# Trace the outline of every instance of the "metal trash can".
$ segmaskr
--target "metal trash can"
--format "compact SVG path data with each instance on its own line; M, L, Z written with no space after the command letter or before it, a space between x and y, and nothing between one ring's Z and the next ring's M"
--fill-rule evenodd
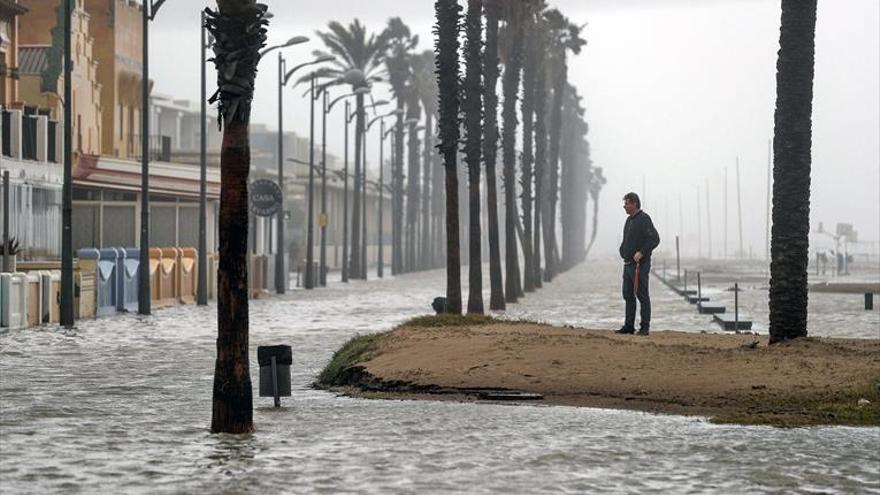
M291 378L290 367L292 363L292 351L290 346L284 345L275 345L273 346L259 346L257 350L260 373L259 393L260 397L275 397L275 407L280 407L279 396L291 396Z

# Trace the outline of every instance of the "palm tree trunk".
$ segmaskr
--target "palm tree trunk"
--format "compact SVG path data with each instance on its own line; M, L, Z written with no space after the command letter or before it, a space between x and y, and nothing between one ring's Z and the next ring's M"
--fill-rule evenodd
M404 146L403 139L404 135L403 120L403 115L398 115L394 133L394 155L392 169L392 219L393 231L392 266L393 274L399 274L404 272L403 263L403 207L404 203L403 196L403 158ZM397 97L397 109L402 111L404 107L404 98Z
M416 128L416 123L410 123L408 137L408 163L406 205L406 253L405 266L407 271L417 271L416 257L417 245L416 240L419 205L419 146L420 142ZM420 108L415 95L409 104L408 117L413 118L419 118Z
M542 288L541 249L541 216L545 194L545 184L544 177L546 173L547 149L546 107L547 99L545 56L537 57L535 89L535 131L534 210L533 214L534 222L533 237L533 275L536 288ZM536 39L537 45L537 53L543 54L546 48L545 35L540 29L540 23Z
M434 152L433 147L433 117L432 112L426 110L425 121L425 132L423 156L422 188L421 197L422 214L421 229L421 241L419 265L420 269L425 270L431 267L430 249L431 243L430 215L431 209L430 199L431 197L431 170L432 156ZM432 186L436 187L436 182Z
M458 205L457 151L459 138L458 116L459 112L459 42L458 38L461 8L456 0L436 0L435 7L437 22L436 28L437 38L436 46L437 51L436 70L438 77L439 95L440 149L446 172L447 289L447 313L460 314L462 309L461 296Z
M432 233L431 252L432 256L431 267L438 268L445 265L445 250L442 248L445 244L445 209L444 204L445 190L440 186L444 181L444 169L441 162L442 157L432 150L432 168L433 172L432 181L434 185L431 192L432 214ZM434 133L438 132L435 123L435 128Z
M498 136L497 108L498 104L496 89L499 69L498 38L498 30L499 9L498 0L487 0L485 8L486 14L486 38L484 52L484 77L483 94L485 118L484 129L483 154L486 170L489 257L490 279L490 310L504 310L506 306L502 279L498 214L498 199L496 181L497 176L496 163Z
M480 51L482 35L482 0L469 0L465 22L466 30L465 54L466 60L466 78L464 84L463 101L466 136L465 150L469 181L469 292L467 312L483 314L484 310L482 294L481 230L480 193L480 184L482 117L482 64Z
M544 281L552 281L557 272L556 223L556 206L558 199L558 182L562 119L562 110L567 79L567 69L564 47L558 57L558 66L554 82L553 95L553 102L551 110L548 176L548 182L545 189L547 196L545 204L547 210L543 210L545 264Z
M362 151L362 142L364 123L364 101L363 94L357 94L356 99L356 108L355 147L354 154L355 158L351 229L351 243L349 269L351 273L351 278L363 278L363 273L361 247L362 196Z
M530 15L527 23L525 40L526 48L525 62L523 72L523 95L521 105L522 120L523 124L522 128L521 195L523 231L522 245L524 257L524 267L523 287L525 292L534 292L535 288L532 249L532 188L534 155L533 151L534 135L534 110L537 56L536 48L536 28L533 17Z
M812 108L817 0L783 0L777 70L777 98L775 116L774 145L773 198L769 303L770 342L775 343L807 335L807 264L808 266L811 157L811 118Z
M522 59L522 44L518 41L522 39L523 29L522 14L516 11L509 23L511 42L507 44L509 50L502 83L504 98L502 114L503 123L502 138L505 209L505 248L506 282L505 293L507 302L516 302L522 290L519 277L519 265L515 224L517 220L517 210L515 188L516 162L516 132L518 123L516 108L521 77ZM521 9L521 5L513 4L515 9Z
M206 25L215 38L215 64L218 74L218 90L210 101L219 100L220 120L224 127L221 155L221 195L219 219L219 233L218 306L217 311L218 331L213 392L211 432L246 433L253 431L253 409L252 386L249 371L249 337L247 245L248 233L248 177L250 166L249 132L250 104L260 49L265 45L266 30L264 26L265 8L250 0L218 0L218 12L207 10Z

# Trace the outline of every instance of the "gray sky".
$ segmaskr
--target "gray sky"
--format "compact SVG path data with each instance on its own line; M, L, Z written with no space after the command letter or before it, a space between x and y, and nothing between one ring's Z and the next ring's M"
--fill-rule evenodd
M697 188L703 210L701 232L703 255L708 251L705 183L709 180L712 252L716 257L723 250L723 174L728 174L728 254L738 248L735 159L740 159L744 248L759 256L764 254L768 147L772 135L775 100L775 69L780 13L778 1L763 0L592 0L550 1L576 23L587 23L584 35L588 42L581 55L571 60L570 79L584 97L595 166L603 167L608 180L600 203L599 252L614 252L623 220L621 196L630 189L643 195L645 210L652 214L667 248L674 246L674 235L681 233L688 253L697 254ZM838 222L853 223L862 241L880 239L880 3L876 0L820 0L816 38L816 72L814 84L811 231L820 220L831 229ZM401 16L421 38L419 49L432 49L433 0L325 0L318 2L267 0L275 16L270 27L270 43L277 43L299 33L313 37L310 43L287 49L284 54L294 64L307 60L319 41L312 35L332 18L347 23L356 17L377 32L390 16ZM194 100L198 98L199 9L208 3L202 0L168 0L152 25L151 69L157 92ZM274 53L262 62L255 96L253 120L277 128L277 65ZM299 91L285 92L285 128L308 135L308 108ZM328 151L342 155L342 131L328 136ZM341 128L341 111L335 108L327 129ZM375 94L388 92L384 84ZM680 215L679 196L685 209Z

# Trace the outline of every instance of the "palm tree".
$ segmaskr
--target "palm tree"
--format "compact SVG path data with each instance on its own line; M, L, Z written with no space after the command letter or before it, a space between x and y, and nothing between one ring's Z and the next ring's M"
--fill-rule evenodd
M533 278L536 288L540 288L542 284L541 253L541 213L544 203L547 165L547 146L548 142L547 133L547 93L548 65L545 61L547 57L541 56L536 59L536 77L534 91L535 134L534 193L534 208L533 217L534 221L533 236ZM547 26L542 13L540 11L536 17L536 51L540 54L545 54L547 45Z
M558 269L559 254L556 242L556 205L558 201L558 189L559 163L563 100L568 77L567 56L568 50L577 55L586 43L580 36L581 27L573 24L555 8L545 12L544 16L550 33L550 58L553 65L553 102L551 108L548 176L546 208L542 209L544 232L545 269L544 280L551 281Z
M498 219L498 204L496 180L497 176L496 167L497 145L499 136L497 114L498 101L496 87L499 74L499 34L500 0L485 0L486 36L484 51L484 74L483 93L484 115L483 158L486 170L487 207L490 280L490 310L504 310L506 306L501 268L499 226Z
M410 61L412 72L411 80L418 93L425 115L425 136L424 140L421 200L422 213L419 254L417 264L419 269L426 269L431 267L431 251L433 232L431 225L431 212L432 182L435 190L440 189L436 186L440 181L432 181L432 175L435 152L433 144L434 124L434 117L437 112L437 81L433 70L435 62L435 56L433 50L426 50L420 53L412 55Z
M560 158L561 162L560 211L562 238L562 247L561 270L567 270L583 260L585 253L586 204L589 192L588 184L591 164L589 152L589 144L586 138L589 128L584 118L585 109L581 106L580 97L573 86L567 84L563 114L563 127Z
M392 274L403 273L403 209L404 205L403 192L403 182L404 178L403 167L404 146L403 137L404 130L403 125L404 116L403 111L406 103L407 81L411 78L410 61L411 53L419 41L418 35L412 35L409 27L398 17L390 18L386 30L389 46L385 61L390 85L396 101L397 109L401 111L397 118L395 129L394 150L392 168Z
M503 11L507 24L505 41L506 59L502 84L504 99L502 114L503 125L502 132L503 172L505 207L505 248L506 282L505 293L507 302L516 302L522 289L520 284L516 226L517 221L517 211L515 189L516 149L516 132L518 123L516 111L522 68L522 43L526 11L525 0L508 0L503 5Z
M774 343L807 336L807 283L809 210L811 163L811 118L812 108L817 0L783 0L777 68L777 98L775 114L774 143L773 198L769 302L770 342Z
M456 0L435 0L436 21L435 32L436 71L439 91L439 135L440 141L438 147L443 158L446 172L447 289L447 312L460 315L462 307L461 298L458 199L457 155L459 138L459 33L461 8Z
M316 77L331 77L331 84L347 83L351 85L353 91L362 87L369 87L372 83L382 81L382 68L388 43L388 31L377 34L368 34L365 26L356 18L347 28L335 20L328 23L328 32L316 31L317 35L327 47L327 51L316 50L313 55L320 56L331 55L336 56L329 67L323 67L315 71ZM362 262L364 258L361 245L361 225L362 157L362 141L364 125L364 95L360 93L356 95L355 160L352 211L350 261L349 268L352 278L366 278L366 269ZM310 76L306 76L299 81L305 81Z
M523 284L525 292L533 292L536 286L534 278L534 261L532 247L532 212L533 198L532 191L534 155L533 143L534 133L535 92L538 76L538 60L537 43L538 35L534 12L541 8L536 0L529 0L525 7L527 11L524 19L525 29L525 60L523 66L523 94L521 103L522 125L522 142L521 175L520 179L523 229L522 244L524 259L524 275Z
M406 117L409 123L408 136L408 161L407 174L405 248L405 259L404 263L405 271L409 272L417 270L416 261L417 242L416 237L420 198L419 197L420 184L419 151L420 140L416 128L421 116L421 107L418 88L412 83L408 85Z
M599 198L600 193L603 187L607 182L603 175L602 167L595 167L591 171L589 186L589 195L593 202L593 209L592 226L590 240L584 251L584 257L587 257L596 239L598 230L598 220Z
M465 123L466 139L464 145L465 160L468 168L469 187L469 282L468 313L483 313L481 245L480 181L482 117L482 65L481 56L482 34L482 0L469 0L465 20L466 40L465 44L466 74L463 89L463 99L462 104Z
M249 123L256 70L260 57L259 52L266 42L266 6L251 0L217 0L218 10L206 9L206 26L215 39L214 49L219 88L211 98L211 102L219 100L219 120L223 129L221 156L221 195L219 219L218 322L217 355L215 367L211 432L246 433L253 431L253 408L252 385L249 372L248 272L247 265L248 213L248 177L250 165Z

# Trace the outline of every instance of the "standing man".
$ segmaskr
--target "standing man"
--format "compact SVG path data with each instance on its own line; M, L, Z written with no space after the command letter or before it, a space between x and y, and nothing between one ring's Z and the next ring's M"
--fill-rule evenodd
M648 336L650 328L651 308L649 294L649 280L651 253L658 246L660 241L659 236L648 214L642 211L639 197L636 193L630 192L623 197L624 202L623 206L628 216L625 222L622 243L619 249L619 253L624 262L623 285L623 295L625 302L625 324L615 333L622 334L635 334L635 322L636 298L640 306L640 328L638 335Z

